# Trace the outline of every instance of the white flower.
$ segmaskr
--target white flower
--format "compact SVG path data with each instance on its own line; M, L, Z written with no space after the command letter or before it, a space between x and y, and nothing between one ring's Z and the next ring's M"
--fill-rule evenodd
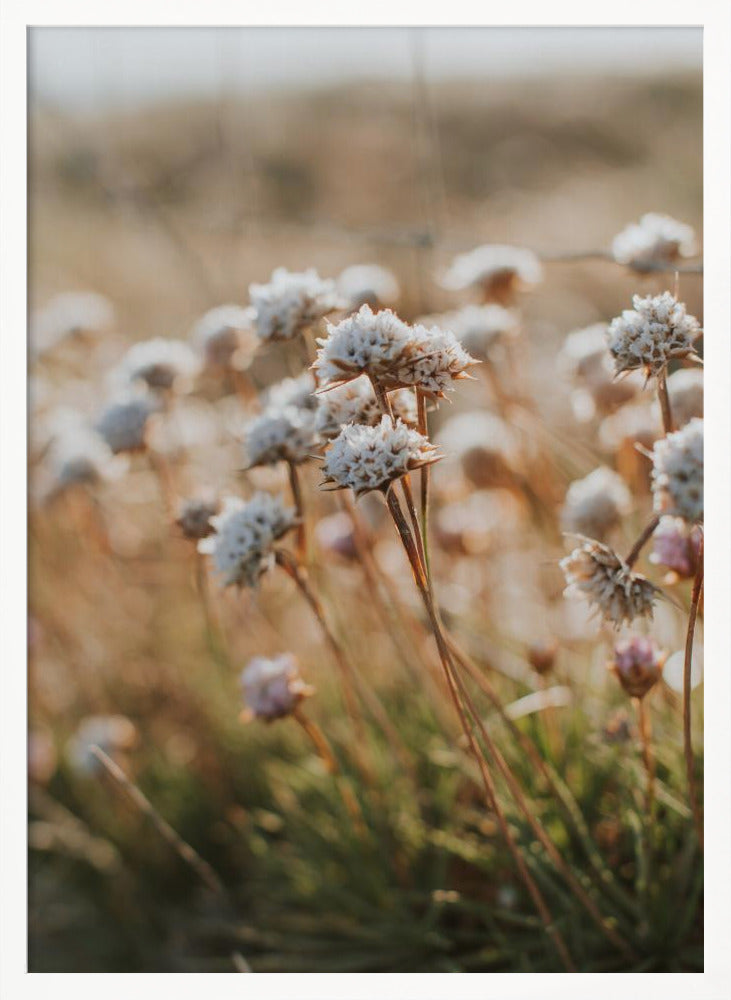
M649 558L651 563L662 566L681 578L689 578L695 576L698 565L702 535L701 530L697 525L691 525L681 518L670 516L662 516L652 536L653 549Z
M160 407L153 397L148 395L133 395L111 402L103 412L96 425L96 429L114 454L144 450L147 446L148 420Z
M516 337L519 331L519 321L516 313L495 303L491 303L484 305L468 305L441 318L444 325L451 330L469 354L480 360L487 360L498 343Z
M692 356L694 341L702 334L697 318L687 314L685 305L674 298L671 293L665 292L658 296L643 298L637 295L633 297L634 310L626 310L611 322L607 334L608 347L614 360L616 375L635 369L644 369L647 376L656 375L666 367L670 359Z
M430 329L418 325L413 328L414 345L408 355L403 357L391 375L390 386L394 388L398 387L413 386L433 398L442 398L447 390L451 390L453 381L469 378L467 369L477 363L476 359L470 356L459 343L453 333L434 327ZM388 377L385 384L389 384Z
M587 420L593 418L597 413L604 414L611 412L634 397L643 388L639 374L629 374L621 380L614 377L614 368L611 357L607 349L607 337L608 323L598 323L575 331L567 335L558 357L558 369L577 383L578 387L572 397L572 403L577 419Z
M436 439L437 443L445 453L453 455L458 459L467 478L479 489L511 485L522 464L521 445L517 433L502 419L483 410L477 410L460 413L448 419L441 428Z
M241 675L241 682L244 698L251 715L269 722L290 715L301 701L314 693L314 689L305 683L300 675L298 661L292 654L286 653L271 658L257 657L251 659Z
M472 287L481 289L486 299L504 303L510 302L517 287L538 284L542 278L542 267L536 255L530 250L505 245L484 245L457 256L442 279L443 287L452 290L462 290Z
M242 370L250 366L259 342L252 330L255 314L252 307L245 308L230 303L213 308L205 313L192 328L190 336L192 341L203 354L207 365L215 369L235 369Z
M679 516L690 522L702 521L704 513L703 452L703 419L693 418L685 427L655 442L653 452L652 486L655 512Z
M654 267L665 267L676 263L679 258L693 256L697 250L694 231L691 227L676 220L669 216L655 213L647 213L636 223L630 224L615 237L612 244L612 254L617 262L629 265L638 271L650 270Z
M181 381L191 379L199 370L198 360L189 346L182 341L162 338L155 338L136 343L128 350L116 373L117 377L129 383L144 382L151 390L172 390Z
M424 436L409 428L400 419L392 423L390 416L383 416L379 424L373 427L364 425L349 425L343 428L326 453L323 465L324 484L333 489L352 488L357 497L372 490L386 490L391 483L411 471L439 460L437 449Z
M673 420L676 427L680 428L689 422L694 417L703 417L704 403L703 372L696 368L678 369L667 378L667 386Z
M95 485L101 481L117 478L123 470L124 466L123 460L116 458L104 440L90 428L82 426L64 431L54 440L49 452L49 461L58 489L78 484Z
M316 385L314 377L311 372L307 371L295 378L286 378L270 387L265 393L263 401L264 409L281 409L290 406L308 410L315 410L318 405L318 398L315 394Z
M293 406L267 409L248 423L244 429L244 450L249 468L256 466L274 464L282 460L296 465L303 462L311 455L317 444L314 412Z
M637 617L652 617L653 605L658 589L641 575L632 573L613 550L597 541L582 538L582 544L559 563L567 581L566 596L580 596L598 609L604 619L611 622L618 628L625 622L630 623Z
M113 758L118 754L131 749L137 740L137 731L135 725L123 715L97 715L87 717L81 721L67 747L67 757L72 767L83 774L96 774L104 767L92 752L92 746L98 746L104 753Z
M314 268L301 273L291 272L284 268L279 268L274 271L268 284L251 284L248 291L256 314L255 325L259 337L263 340L290 340L340 306L334 282L321 279Z
M337 279L337 289L342 299L346 301L351 309L357 309L366 304L376 308L395 304L400 294L399 284L392 272L374 263L347 267Z
M214 497L195 497L183 500L179 506L176 522L185 537L192 540L199 540L209 536L215 529L211 521L220 511L221 507L220 501Z
M602 540L610 530L618 526L621 520L632 508L632 499L629 489L620 475L608 468L603 466L596 469L584 478L571 483L567 492L562 513L562 524L565 531L575 534L585 535Z
M337 436L346 424L365 424L374 426L380 422L382 414L371 384L367 376L361 376L348 383L321 394L318 398L318 407L315 417L315 429L320 436L329 440ZM417 412L415 394L409 390L404 389L393 392L389 397L389 402L395 416L412 427L417 421Z
M64 340L82 333L99 332L111 326L114 318L114 311L112 305L104 296L89 292L66 292L52 298L45 307L34 315L31 325L30 344L34 354L39 355L51 349Z
M224 585L255 586L263 573L272 565L274 557L274 543L295 525L295 510L284 506L281 498L265 493L256 493L248 502L230 496L223 499L221 513L209 519L216 533L199 541L198 548L200 552L211 556L215 570L223 579Z

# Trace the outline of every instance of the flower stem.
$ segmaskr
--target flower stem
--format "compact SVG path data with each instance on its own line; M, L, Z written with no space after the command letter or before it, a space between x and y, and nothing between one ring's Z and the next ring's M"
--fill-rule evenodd
M669 394L667 386L667 371L664 367L657 376L657 391L661 409L664 431L666 435L674 430Z
M308 543L306 514L298 467L292 462L287 462L290 487L295 507L297 518L297 558L305 566L308 562Z
M630 551L624 561L627 567L631 568L637 560L644 546L650 538L658 526L660 519L660 515L654 515L645 527L633 545Z
M700 848L703 849L703 822L697 793L691 731L691 672L694 636L699 603L703 587L704 565L703 538L701 544L698 560L698 565L692 589L691 602L686 639L683 678L683 739L689 797Z
M420 473L421 509L421 530L423 541L424 556L427 578L431 581L428 528L429 510L430 477L431 471L429 464L423 466ZM427 440L429 436L427 410L427 400L425 395L418 387L416 391L418 420L418 430Z
M643 760L647 775L646 810L648 824L651 828L653 818L655 797L655 762L651 742L651 723L646 704L645 698L636 699L637 705L638 725L641 743Z

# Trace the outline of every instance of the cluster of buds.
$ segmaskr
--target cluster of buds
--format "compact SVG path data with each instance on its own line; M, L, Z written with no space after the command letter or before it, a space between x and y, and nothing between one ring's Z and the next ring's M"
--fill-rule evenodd
M651 582L639 574L634 574L611 548L595 540L583 539L580 546L562 560L560 564L567 582L566 595L582 597L598 610L604 620L618 628L624 623L630 623L637 617L652 617L653 607L658 591Z
M612 320L607 332L607 341L614 363L616 376L631 370L643 370L648 378L657 375L664 370L672 359L695 358L694 344L702 332L697 319L687 313L684 303L679 302L669 291L657 296L644 298L638 295L633 296L633 309L624 311L620 316Z
M616 645L609 668L619 681L622 687L630 697L640 699L646 695L661 677L663 668L667 658L667 652L661 649L651 637L640 636L631 638Z
M301 273L291 272L284 268L279 268L274 271L268 284L251 284L249 288L250 301L255 311L255 329L262 341L290 340L303 333L342 305L333 281L321 279L314 268Z
M314 694L314 688L304 682L301 676L298 661L293 654L285 653L271 658L257 657L251 659L241 675L241 683L243 695L247 708L244 714L245 721L256 718L269 722L291 715L304 699Z

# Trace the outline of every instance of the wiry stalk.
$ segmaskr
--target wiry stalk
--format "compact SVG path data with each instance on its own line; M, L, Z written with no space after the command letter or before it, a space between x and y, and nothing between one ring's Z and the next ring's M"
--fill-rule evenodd
M305 566L308 562L308 543L306 514L298 469L296 464L288 461L287 465L290 486L297 517L296 539L298 560Z
M698 559L698 565L692 589L690 609L685 648L683 680L683 733L684 751L689 797L699 844L703 850L703 821L698 800L692 744L691 725L691 674L693 645L698 609L703 586L704 572L704 556L703 537L701 543Z
M430 479L431 469L427 463L420 471L421 511L421 532L423 540L424 560L427 577L431 581L429 553L429 540L428 535ZM417 388L416 392L418 421L418 430L423 436L428 438L427 398L421 389Z
M666 435L672 432L674 428L673 423L670 401L667 385L667 372L664 367L657 376L657 392L662 414L664 431Z
M650 538L658 526L660 519L660 515L654 515L637 538L630 551L624 561L627 567L631 568L637 560L644 546Z

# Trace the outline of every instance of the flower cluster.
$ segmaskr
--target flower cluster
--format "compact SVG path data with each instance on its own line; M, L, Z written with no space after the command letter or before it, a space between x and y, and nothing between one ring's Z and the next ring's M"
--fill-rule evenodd
M207 537L213 533L215 529L211 522L213 517L217 515L221 508L219 500L215 498L190 498L181 502L176 522L185 537L191 540L199 540Z
M634 397L641 386L632 376L619 380L614 379L614 369L611 358L607 351L607 323L597 323L584 328L576 330L567 335L558 358L559 369L579 386L572 400L577 417L590 418L597 412L604 414L610 413Z
M582 479L571 483L567 492L562 513L562 524L565 531L600 539L606 538L607 533L619 525L622 517L632 509L632 498L629 490L622 477L609 468L601 466Z
M519 321L515 312L497 304L492 303L484 305L468 305L443 317L444 324L451 330L469 354L479 360L488 360L498 344L515 337L519 331Z
M701 530L697 525L690 525L680 517L663 516L652 536L653 547L649 562L664 567L679 578L689 578L695 575L700 554Z
M255 311L255 325L258 336L265 341L292 339L339 307L340 303L334 281L321 279L314 268L301 273L291 272L284 268L276 268L268 284L251 284L249 288L251 303Z
M171 390L180 382L191 379L198 372L199 366L196 356L190 347L182 341L162 338L155 338L134 344L128 351L122 361L116 374L121 380L129 383L144 382L151 390Z
M314 694L314 688L306 684L300 675L298 661L292 654L285 653L272 658L258 657L251 659L241 675L241 682L243 695L251 717L259 718L268 722L290 715L302 700Z
M207 367L214 370L243 370L249 367L253 359L258 342L252 330L255 314L253 308L230 304L226 304L214 308L205 313L192 328L190 337L192 341L202 353Z
M215 533L201 540L198 545L199 551L211 556L215 570L223 579L224 585L255 586L263 573L272 565L274 557L274 543L284 536L296 523L294 508L285 507L281 498L265 493L256 493L248 502L232 497L223 498L221 513L211 518Z
M672 433L654 443L653 454L652 485L655 512L679 516L690 522L702 522L704 512L703 469L703 419L694 418L680 430Z
M111 402L102 413L96 425L96 429L114 454L146 450L148 427L151 416L158 410L159 405L151 395L134 395Z
M337 279L337 291L351 310L356 310L365 304L375 308L393 305L397 302L400 292L399 284L392 272L374 263L347 267Z
M617 262L628 265L640 272L660 267L668 267L676 263L679 258L693 256L697 250L693 228L666 215L655 213L647 213L640 218L639 222L630 224L615 237L612 244L612 255Z
M115 457L104 439L89 428L81 426L74 428L70 427L53 441L49 453L49 461L57 488L62 489L76 485L95 485L102 481L113 479L119 476L123 470L124 460Z
M631 638L616 645L612 662L608 665L628 695L638 699L643 698L661 677L663 667L667 658L667 652L661 649L652 638L639 636Z
M621 315L612 320L607 332L608 347L614 361L616 376L626 371L643 369L647 376L656 375L663 370L671 359L694 356L694 343L701 333L700 326L696 318L687 313L685 305L667 291L657 296L643 298L637 295L633 298L633 310L624 310Z
M370 382L366 376L362 376L318 396L318 406L315 416L315 429L320 437L326 440L330 440L337 436L346 424L363 424L374 426L379 423L383 415ZM411 427L417 423L417 411L414 393L406 389L394 391L389 397L389 403L395 416Z
M99 332L111 326L114 318L114 311L110 302L104 297L96 293L88 292L66 292L56 296L42 309L35 314L32 321L31 338L31 348L38 356L51 350L65 340L81 333Z
M566 596L581 596L598 609L603 618L619 628L623 622L631 623L637 617L651 617L657 588L644 577L631 571L611 548L595 540L582 539L580 546L562 560L560 564L567 581Z
M296 464L302 463L311 455L317 444L317 436L315 430L315 417L313 411L290 405L280 408L270 407L247 424L244 429L244 450L248 467L274 464L280 461Z
M387 490L391 483L412 471L435 462L441 457L435 447L423 436L399 420L393 422L389 416L383 416L377 426L347 425L334 440L325 455L323 466L324 484L332 489L352 489L356 496L375 490Z
M479 488L491 488L513 485L522 465L522 451L518 433L501 418L482 410L462 412L448 419L435 439L446 454L454 455L459 462L465 475L471 483Z
M667 380L667 387L670 400L670 406L675 426L679 428L685 425L694 417L703 417L704 405L703 372L696 368L679 369L670 375Z
M443 287L452 290L463 290L471 287L480 289L485 300L508 304L513 300L515 292L519 287L538 284L542 278L542 267L536 255L530 250L505 245L484 245L457 256L442 279Z

